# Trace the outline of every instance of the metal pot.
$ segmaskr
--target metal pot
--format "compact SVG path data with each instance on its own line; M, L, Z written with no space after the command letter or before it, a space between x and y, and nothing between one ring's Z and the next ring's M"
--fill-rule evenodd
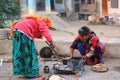
M45 66L44 69L44 73L49 73L49 66Z
M70 59L63 59L62 63L63 61L63 65L67 65L69 60Z
M63 59L62 63L64 64L62 65L68 65L69 64L71 60L78 60L82 58L79 57L74 57L71 59L67 58Z
M59 69L60 65L57 63L55 64L53 64L53 69Z
M49 48L51 47L43 47L40 51L39 53L42 58L51 58L51 57L53 54L51 49Z

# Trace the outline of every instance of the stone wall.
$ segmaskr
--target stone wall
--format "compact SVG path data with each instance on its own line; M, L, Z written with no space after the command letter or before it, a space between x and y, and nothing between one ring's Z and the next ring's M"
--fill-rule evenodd
M55 50L59 55L68 56L69 56L70 50L69 48L72 42L59 41L55 41L54 43L56 46ZM107 43L107 46L108 52L105 56L105 57L112 58L120 58L120 48L119 50L120 46L120 43ZM0 40L0 53L1 53L4 54L2 53L11 54L12 52L12 41L10 40ZM35 40L35 44L38 51L39 53L41 49L42 48L46 46L49 46L44 42L46 41L40 41L42 40L38 41L40 40ZM76 49L74 56L79 56L79 53Z

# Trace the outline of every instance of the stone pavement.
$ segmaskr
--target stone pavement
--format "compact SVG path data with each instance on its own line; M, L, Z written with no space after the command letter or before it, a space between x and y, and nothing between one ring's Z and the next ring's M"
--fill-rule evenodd
M109 68L108 72L100 73L91 71L91 66L85 65L85 71L79 79L76 79L75 76L76 75L66 75L58 74L56 75L60 75L68 79L68 80L119 80L120 78L120 63L119 65L120 59L112 59L104 58L104 62L106 66L107 67ZM20 78L17 76L13 76L12 73L12 64L11 62L7 63L9 62L3 62L5 63L1 66L0 67L0 80L41 80L39 79L32 79ZM40 58L39 60L39 74L45 77L51 74L51 69L52 71L53 64L57 63L61 63L57 61L42 61ZM48 65L50 69L50 73L45 74L43 70L45 65Z

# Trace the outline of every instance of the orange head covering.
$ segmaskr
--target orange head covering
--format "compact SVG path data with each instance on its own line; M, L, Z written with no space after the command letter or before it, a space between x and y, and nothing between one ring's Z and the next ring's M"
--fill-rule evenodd
M48 17L42 16L37 16L29 15L31 16L26 16L25 19L30 19L28 18L36 20L37 22L42 21L43 21L48 25L46 26L51 27L51 21Z

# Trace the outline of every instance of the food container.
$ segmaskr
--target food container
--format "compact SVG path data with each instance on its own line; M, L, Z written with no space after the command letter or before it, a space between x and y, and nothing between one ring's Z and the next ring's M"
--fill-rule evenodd
M68 59L63 59L63 65L67 65L68 63Z
M56 64L53 64L53 69L59 69L59 65L60 66L57 62Z
M44 69L44 73L49 73L49 66L45 66Z

